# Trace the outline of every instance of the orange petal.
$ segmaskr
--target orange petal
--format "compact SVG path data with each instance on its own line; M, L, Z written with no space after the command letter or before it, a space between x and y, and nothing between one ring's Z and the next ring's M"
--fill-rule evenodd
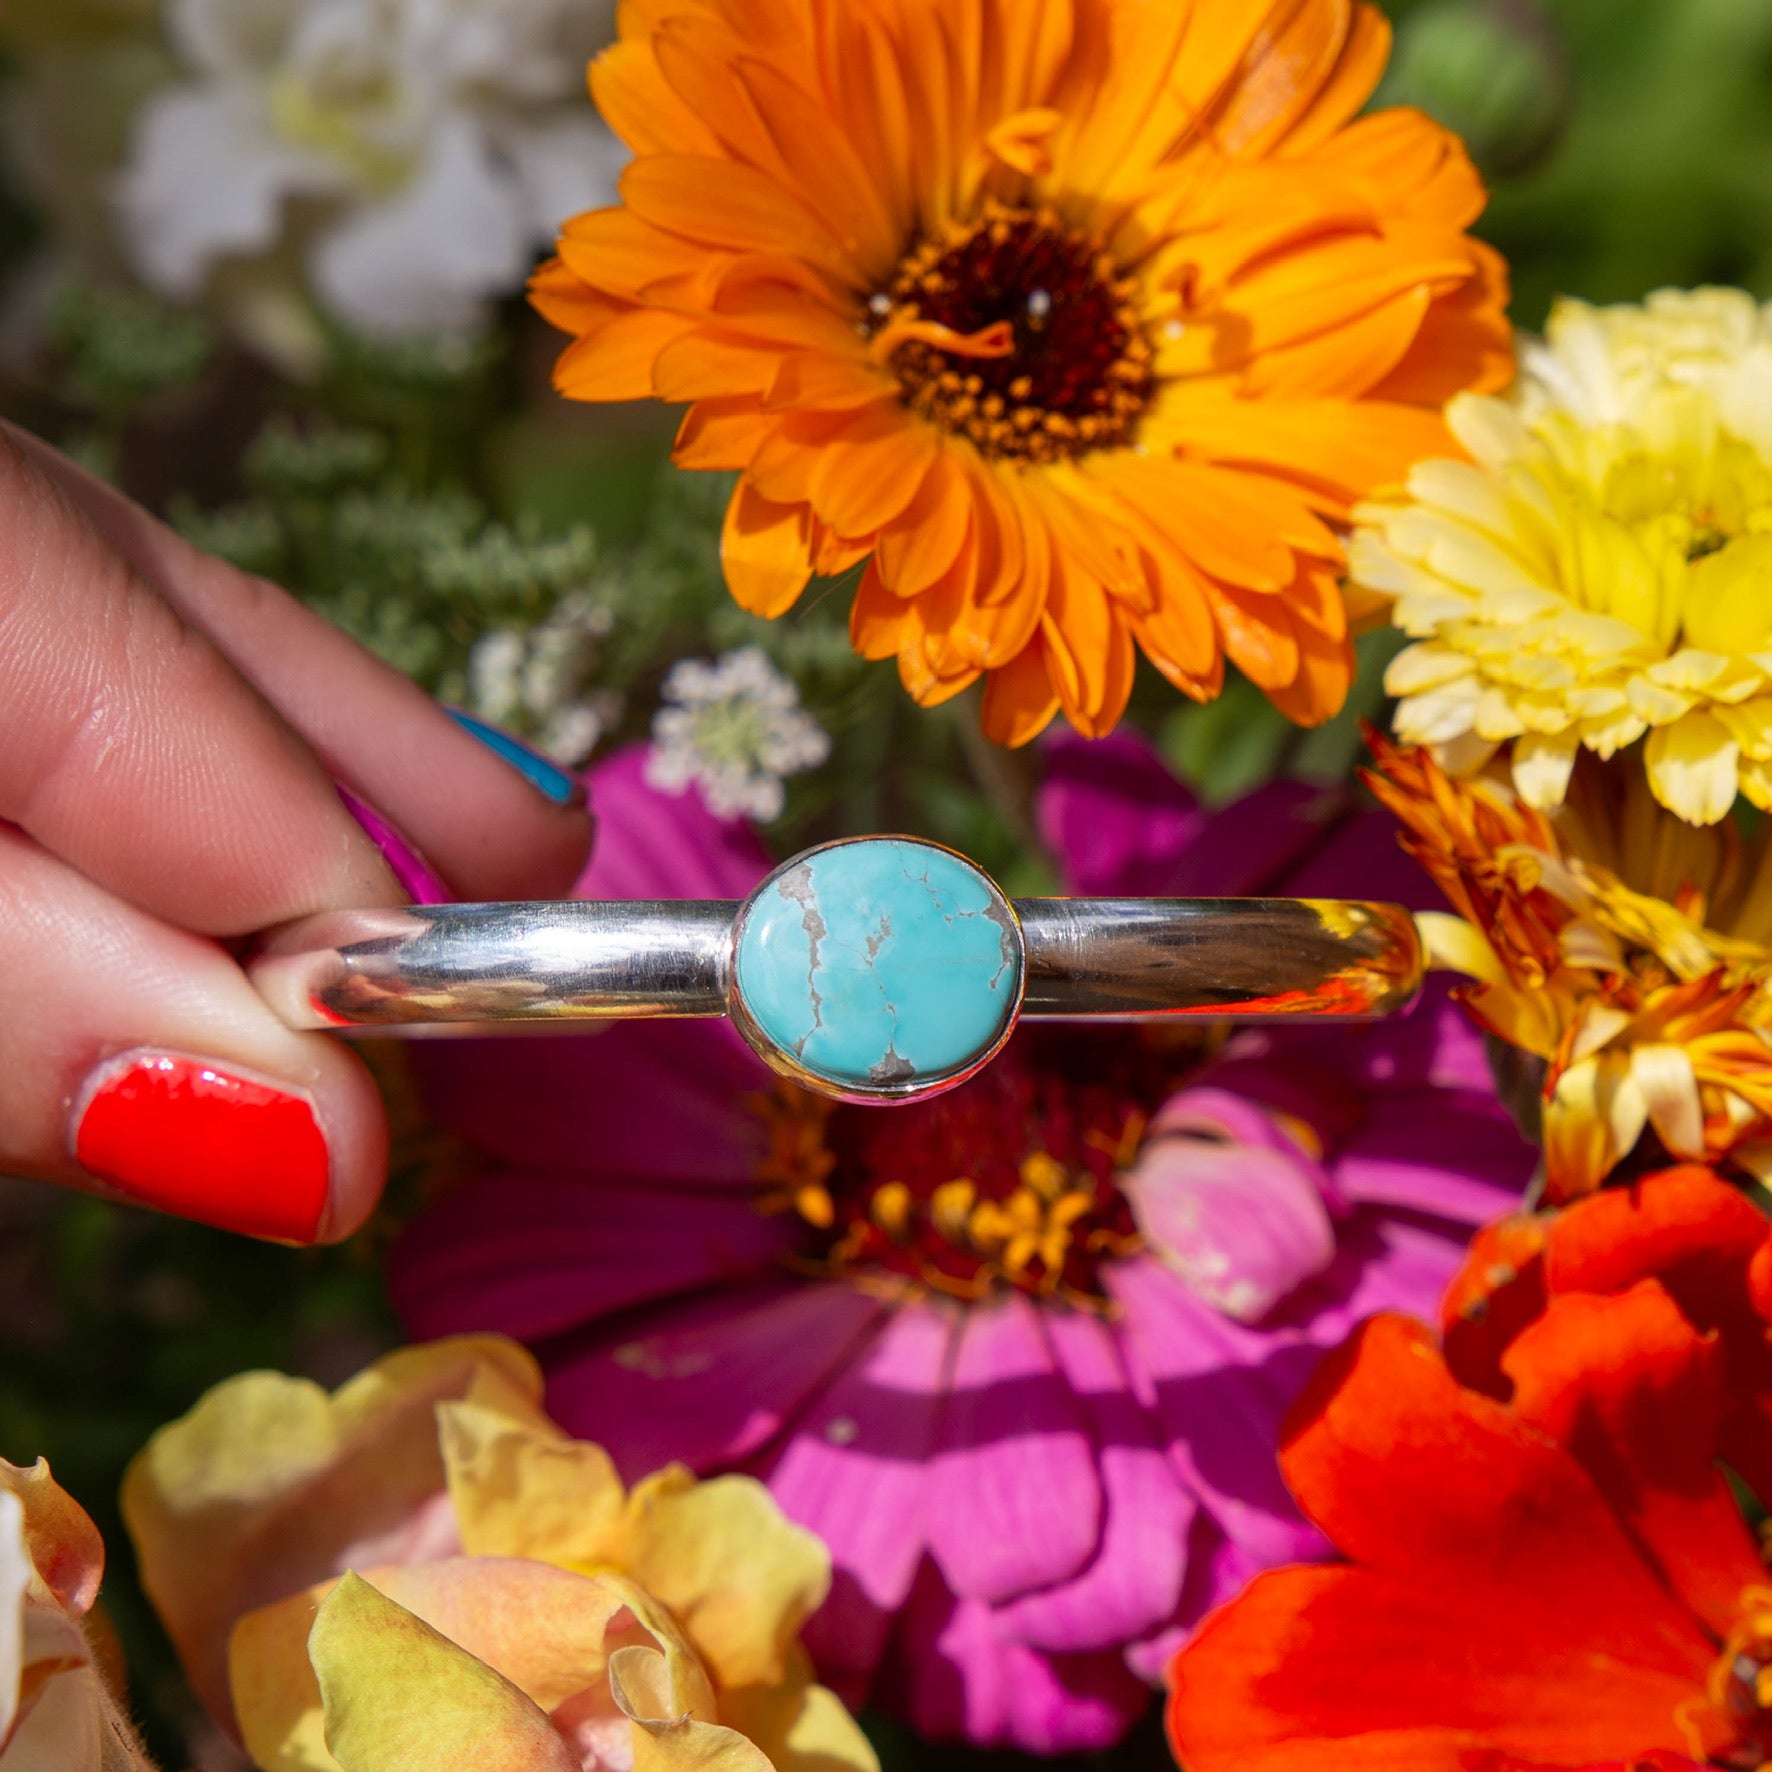
M1199 463L1170 462L1158 457L1126 457L1112 462L1112 485L1174 540L1176 546L1210 576L1256 591L1278 591L1291 581L1295 569L1291 551L1274 530L1269 508L1249 490L1254 477L1233 474Z
M653 390L660 399L675 402L734 396L760 397L768 387L779 366L778 354L768 348L697 329L682 334L660 349L653 366Z
M956 459L956 446L943 444L934 456L917 495L903 511L880 531L877 560L882 581L896 596L913 598L945 574L965 543L974 507L970 492L970 477Z
M1214 140L1226 154L1256 157L1270 152L1309 111L1340 62L1352 22L1352 8L1343 1L1320 2L1314 5L1270 4L1243 61L1210 121Z
M624 201L645 220L688 239L739 251L776 252L802 258L846 280L859 280L858 269L806 207L762 172L732 160L685 154L660 154L632 161L623 174L620 187Z
M1258 686L1271 694L1293 683L1299 671L1299 646L1289 614L1281 600L1206 580L1206 592L1226 655Z
M1263 685L1274 705L1294 723L1306 727L1317 726L1341 710L1357 665L1351 642L1328 638L1303 621L1295 620L1291 629L1297 645L1298 666L1291 682L1277 686Z
M637 154L688 152L713 155L721 151L717 136L677 95L663 77L649 41L625 4L622 10L623 39L599 55L590 68L590 85L597 107L613 132Z
M851 422L825 446L813 467L810 482L811 501L822 519L846 537L870 536L900 515L915 497L937 452L938 436L934 428L895 405L871 407L851 416Z
M1362 108L1379 82L1389 58L1392 35L1390 23L1375 5L1355 5L1351 27L1334 69L1302 115L1297 118L1285 135L1284 153L1293 159L1315 150L1345 126Z
M893 594L881 581L877 559L871 560L864 571L850 610L850 640L855 651L866 659L877 661L892 657L920 642L924 631L916 603Z
M1059 698L1051 684L1043 643L1036 637L1007 666L992 672L986 683L980 721L986 735L999 744L1016 747L1029 743L1047 727L1060 707Z
M729 590L739 605L754 614L774 619L795 603L812 575L807 512L803 506L774 504L757 493L748 480L741 480L729 504L722 532L721 560Z
M619 312L567 347L555 365L553 384L563 396L584 401L603 402L646 398L655 395L653 368L661 351L692 333L694 323L676 315L634 307Z
M639 298L641 291L669 276L692 274L705 269L707 254L693 243L651 225L627 208L613 207L584 213L569 220L562 229L558 249L562 262L585 283L600 290L632 300Z
M918 704L926 708L938 706L962 692L978 679L981 673L976 669L964 671L951 677L941 677L930 669L920 644L911 644L898 655L899 674L904 687Z
M698 401L687 411L676 436L671 459L685 469L730 470L747 468L772 426L754 397L740 396Z
M860 355L842 356L822 351L804 351L783 355L763 403L770 409L794 407L840 410L898 398L898 383L871 367Z
M1438 407L1460 390L1491 392L1507 387L1514 373L1513 334L1506 315L1510 287L1506 265L1499 254L1482 242L1468 241L1476 270L1457 290L1438 296L1430 305L1412 347L1383 381L1368 390L1374 399Z

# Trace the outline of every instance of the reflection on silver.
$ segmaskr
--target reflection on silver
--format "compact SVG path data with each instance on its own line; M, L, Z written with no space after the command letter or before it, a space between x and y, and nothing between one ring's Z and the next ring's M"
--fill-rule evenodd
M286 1024L301 1028L726 1015L737 901L570 902L448 905L328 913L286 926L268 938L248 968L254 984ZM1276 1016L1373 1017L1405 1007L1419 986L1423 960L1411 917L1395 905L1311 900L1022 899L1013 901L1027 946L1026 1015L1048 1017Z
M766 1062L807 1087L848 1100L905 1101L952 1087L995 1055L1014 1024L1013 1011L987 1045L942 1072L860 1076L845 1086L811 1073L794 1052L771 1042L747 1011L734 982L734 947L744 905L730 900L453 904L330 913L291 924L267 937L247 971L277 1015L293 1027L421 1032L442 1025L553 1024L626 1018L733 1016ZM1420 985L1424 960L1411 915L1399 906L1353 901L1261 899L1000 899L997 912L1019 926L1021 1014L1057 1018L1240 1017L1374 1017L1405 1007Z

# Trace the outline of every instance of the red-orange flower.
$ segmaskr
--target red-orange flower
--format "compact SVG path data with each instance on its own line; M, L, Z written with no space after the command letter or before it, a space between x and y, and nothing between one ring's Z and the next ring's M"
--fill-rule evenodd
M870 658L896 657L908 691L930 706L986 676L985 728L1006 743L1027 741L1059 711L1092 736L1112 728L1127 702L1137 649L1187 695L1215 695L1227 655L1296 720L1317 722L1341 705L1351 670L1337 531L1360 496L1449 445L1437 408L1455 390L1499 386L1511 369L1500 260L1465 234L1483 191L1455 138L1407 110L1354 118L1383 71L1389 29L1374 8L1348 0L625 0L619 41L592 69L596 99L636 156L622 183L623 206L577 217L533 285L537 306L577 340L561 357L556 384L571 398L692 401L676 451L684 466L740 470L722 541L728 584L744 607L774 617L793 605L811 577L868 562L852 610L854 644Z
M1719 1455L1758 1495L1772 1496L1772 1223L1744 1194L1701 1165L1684 1165L1645 1177L1631 1187L1602 1190L1554 1213L1520 1214L1499 1221L1478 1234L1442 1305L1442 1333L1448 1364L1461 1383L1506 1401L1513 1387L1505 1367L1506 1349L1554 1296L1621 1293L1648 1278L1661 1285L1696 1329L1719 1336L1727 1364L1731 1405L1720 1426Z
M1326 1364L1291 1421L1281 1459L1290 1488L1348 1558L1346 1565L1273 1571L1213 1617L1171 1667L1170 1735L1187 1772L1539 1772L1601 1764L1759 1768L1772 1756L1772 1582L1717 1460L1724 1423L1738 1403L1724 1337L1695 1328L1660 1282L1646 1279L1617 1294L1556 1294L1501 1358L1513 1392L1508 1405L1457 1383L1425 1327L1394 1316L1372 1319Z

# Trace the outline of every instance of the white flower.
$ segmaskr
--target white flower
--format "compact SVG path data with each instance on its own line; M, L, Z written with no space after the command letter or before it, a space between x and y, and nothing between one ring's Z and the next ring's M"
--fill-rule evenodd
M547 618L528 630L500 627L481 637L471 650L467 667L467 696L471 713L530 737L548 757L570 768L585 762L620 713L618 697L590 686L599 661L599 647L613 623L609 611L582 595L565 596Z
M717 661L683 660L673 666L661 690L667 704L655 716L645 778L654 786L676 793L698 783L710 809L719 817L746 816L765 823L779 816L784 806L783 779L824 762L830 751L830 739L813 717L800 707L797 688L753 645L728 653Z
M125 240L143 278L171 299L194 298L220 260L266 255L289 235L305 252L311 292L340 321L374 336L467 330L483 318L485 303L515 290L563 218L609 198L622 152L582 95L586 58L611 33L611 0L170 0L169 29L193 79L158 93L142 108L119 193Z

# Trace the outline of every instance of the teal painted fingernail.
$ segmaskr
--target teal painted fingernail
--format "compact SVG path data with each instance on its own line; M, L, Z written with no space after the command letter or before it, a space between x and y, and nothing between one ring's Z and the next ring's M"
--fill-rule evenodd
M461 729L480 742L520 774L549 801L560 806L575 805L582 800L582 787L573 776L519 740L459 709L444 709Z

